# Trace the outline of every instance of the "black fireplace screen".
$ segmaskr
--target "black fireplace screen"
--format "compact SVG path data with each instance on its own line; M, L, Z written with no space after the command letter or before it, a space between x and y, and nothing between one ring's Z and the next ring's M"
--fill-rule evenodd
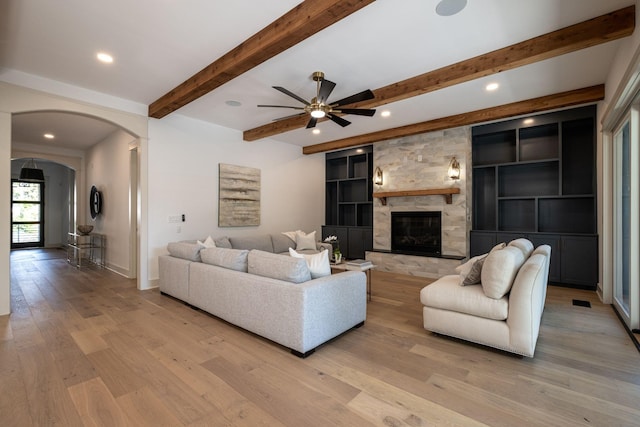
M441 255L441 212L391 212L391 248L392 252L408 254L427 255Z

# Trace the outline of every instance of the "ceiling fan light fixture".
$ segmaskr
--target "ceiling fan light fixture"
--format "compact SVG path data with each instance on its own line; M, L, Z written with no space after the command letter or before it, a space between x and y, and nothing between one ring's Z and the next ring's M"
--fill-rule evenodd
M310 115L315 118L321 118L325 117L326 114L325 113L322 109L315 109L310 112Z

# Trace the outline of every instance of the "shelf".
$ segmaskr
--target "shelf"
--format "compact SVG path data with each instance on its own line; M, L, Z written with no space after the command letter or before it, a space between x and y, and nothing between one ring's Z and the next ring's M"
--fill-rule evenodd
M461 193L459 188L451 187L452 188L434 189L410 190L399 191L381 192L373 193L373 198L379 198L383 206L386 206L387 201L386 199L390 197L408 197L438 195L443 195L447 204L452 204L452 195Z

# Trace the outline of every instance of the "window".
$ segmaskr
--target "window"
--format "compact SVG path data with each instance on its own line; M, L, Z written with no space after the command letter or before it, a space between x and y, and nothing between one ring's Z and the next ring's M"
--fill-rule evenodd
M12 180L12 219L11 248L40 247L44 246L44 183Z

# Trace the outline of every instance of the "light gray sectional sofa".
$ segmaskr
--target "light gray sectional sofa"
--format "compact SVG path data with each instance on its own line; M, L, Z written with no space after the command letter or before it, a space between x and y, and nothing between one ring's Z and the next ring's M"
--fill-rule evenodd
M194 242L173 242L168 245L169 254L159 257L160 291L201 309L233 324L290 348L293 354L304 357L312 353L318 346L352 328L361 326L366 318L366 276L363 272L348 271L323 277L312 279L306 260L288 256L288 247L295 247L295 242L285 236L272 235L244 238L215 239L216 247L206 248Z

